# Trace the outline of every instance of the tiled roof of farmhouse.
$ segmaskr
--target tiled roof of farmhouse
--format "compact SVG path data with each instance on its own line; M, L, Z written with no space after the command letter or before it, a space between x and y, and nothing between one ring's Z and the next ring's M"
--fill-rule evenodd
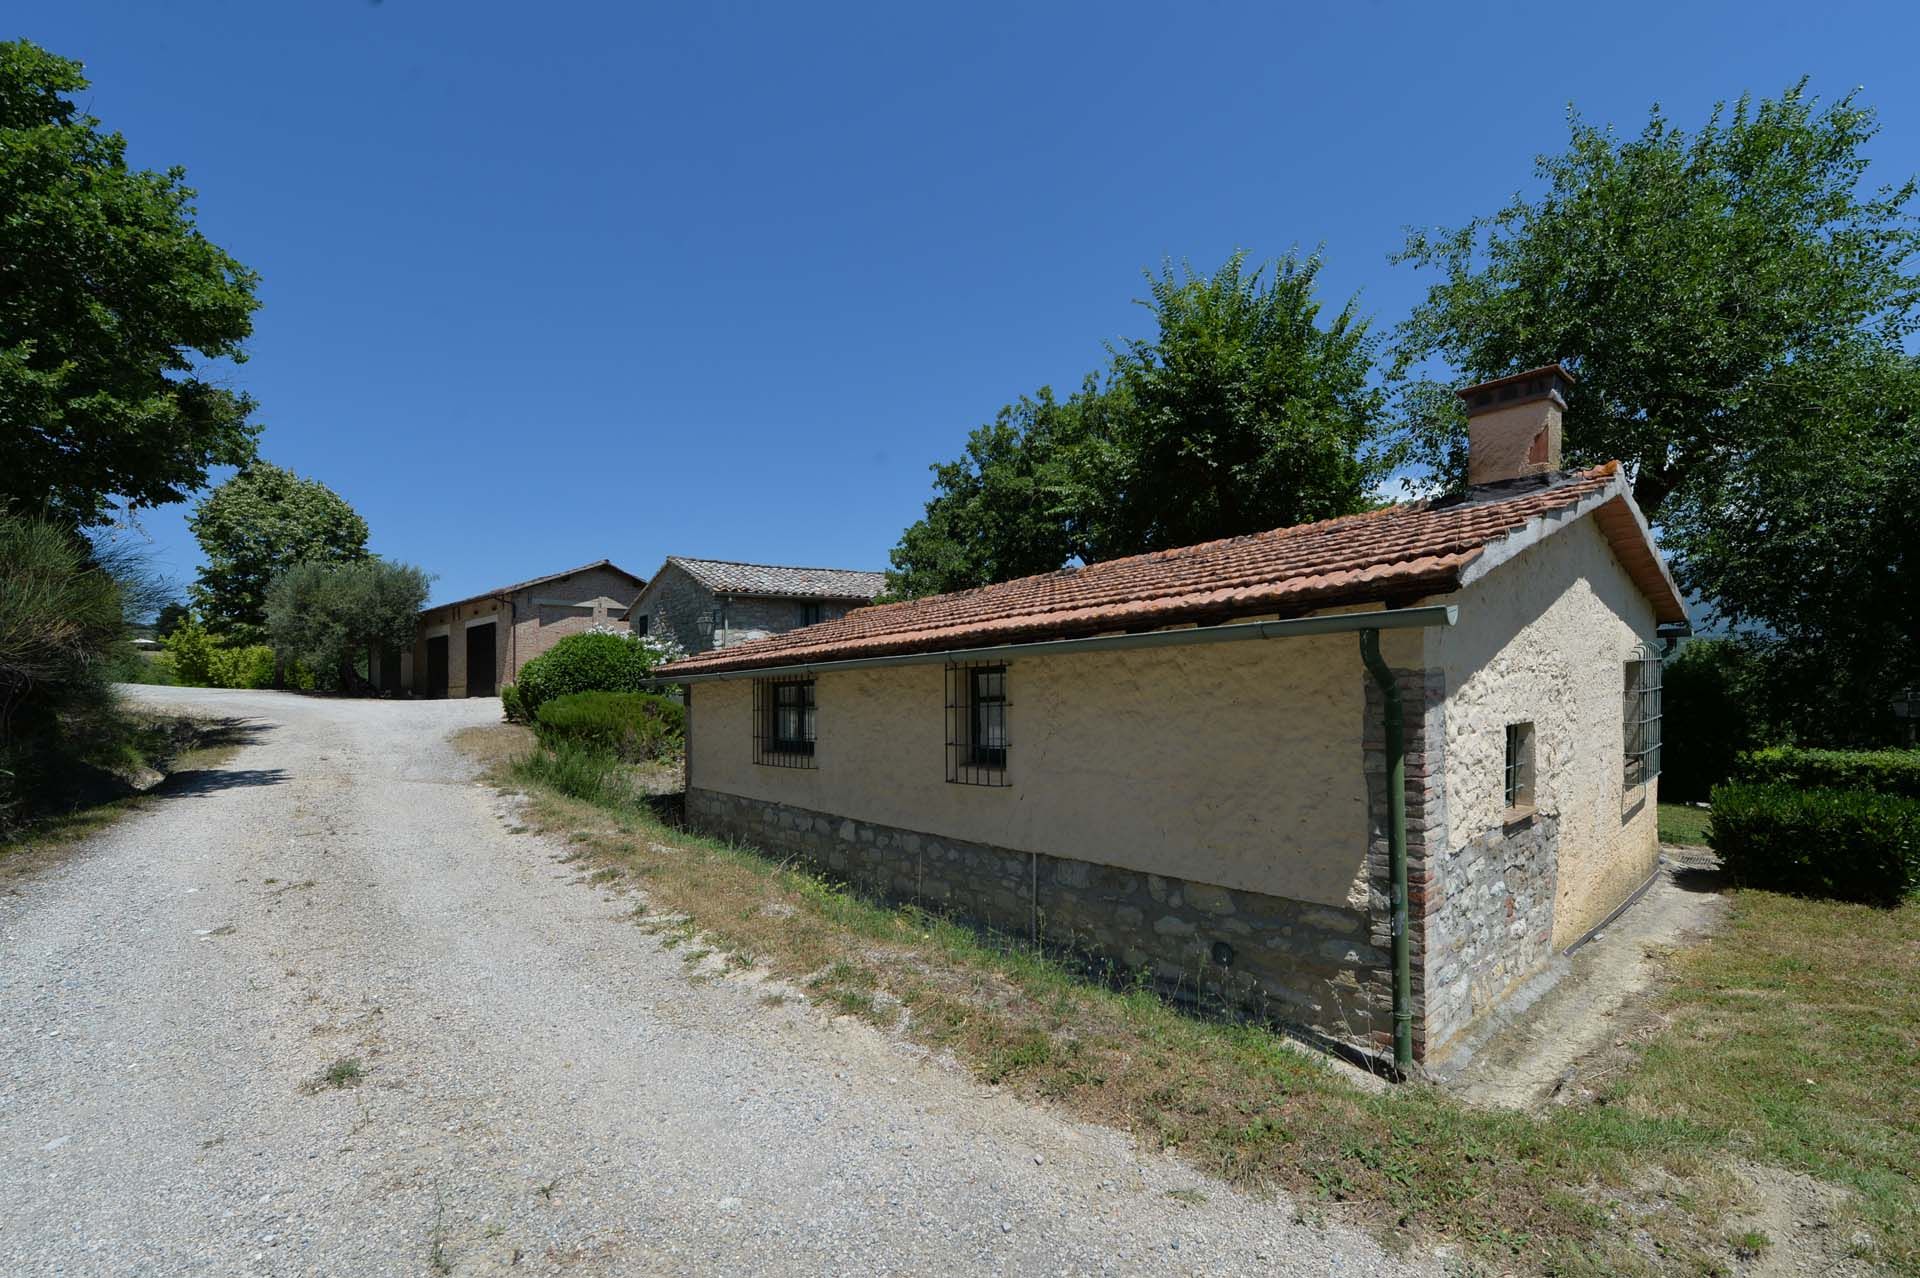
M606 569L630 578L639 586L644 587L646 579L603 558L594 562L501 587L472 596L430 605L422 611L429 611L491 598L503 598L528 588L599 569Z
M1653 602L1661 620L1685 619L1683 606L1653 547L1615 462L1594 469L1457 499L1406 503L1351 516L1113 560L944 595L857 609L838 619L684 659L659 669L662 677L1040 640L1277 614L1286 615L1368 603L1402 604L1458 589L1471 566L1506 539L1539 521L1591 510L1624 566Z
M677 565L710 590L717 592L767 596L788 596L869 601L885 589L885 573L843 569L789 567L669 556L666 562Z

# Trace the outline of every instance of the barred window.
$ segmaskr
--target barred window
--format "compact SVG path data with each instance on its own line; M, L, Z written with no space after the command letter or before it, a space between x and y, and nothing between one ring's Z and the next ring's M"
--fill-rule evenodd
M1504 779L1504 799L1508 810L1531 808L1535 801L1534 727L1532 723L1507 724L1506 737Z
M810 626L820 623L824 618L824 612L823 605L818 602L807 602L802 604L802 626Z
M1662 747L1662 661L1649 646L1642 644L1624 664L1623 696L1624 782L1628 788L1642 785L1660 775Z
M1009 750L1007 668L1005 664L955 663L947 666L947 779L952 783L1006 787Z
M754 680L754 763L772 766L813 768L816 732L815 681L807 676Z

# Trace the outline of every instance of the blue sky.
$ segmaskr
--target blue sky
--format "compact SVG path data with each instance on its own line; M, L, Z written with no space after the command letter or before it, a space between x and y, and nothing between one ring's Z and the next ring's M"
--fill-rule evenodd
M1075 384L1117 335L1142 332L1142 270L1170 257L1210 268L1238 248L1262 259L1323 244L1329 301L1354 293L1383 326L1401 318L1426 281L1386 260L1408 225L1456 225L1530 184L1532 156L1562 143L1566 108L1636 131L1655 99L1690 126L1719 98L1775 93L1805 73L1827 98L1861 85L1883 117L1875 170L1887 182L1920 171L1920 84L1910 61L1920 25L1909 5L1658 3L1556 11L1536 5L664 5L330 0L267 4L63 0L14 10L13 31L86 63L94 85L85 106L128 137L137 164L186 166L206 233L264 276L251 360L232 375L260 400L263 456L333 486L370 520L374 550L436 572L435 598L451 598L604 556L649 575L667 553L875 569L929 495L928 463L957 454L967 431L1024 391ZM199 562L180 506L141 516L158 568L184 584Z

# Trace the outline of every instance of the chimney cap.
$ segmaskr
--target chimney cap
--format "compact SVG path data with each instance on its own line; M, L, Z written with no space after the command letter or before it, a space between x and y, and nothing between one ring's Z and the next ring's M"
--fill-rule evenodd
M1566 394L1577 379L1561 363L1554 363L1467 386L1455 392L1466 406L1469 415L1512 404L1544 398L1556 399L1564 409L1566 402Z

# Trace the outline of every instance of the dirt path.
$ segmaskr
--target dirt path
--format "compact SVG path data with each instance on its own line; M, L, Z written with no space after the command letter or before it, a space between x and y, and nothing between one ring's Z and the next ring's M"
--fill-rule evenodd
M0 1274L1017 1273L1395 1274L1413 1272L1355 1230L1302 1226L1288 1202L1250 1200L1108 1130L1078 1126L985 1088L854 1023L826 1023L795 1003L772 1008L739 982L690 983L684 963L626 920L630 905L577 880L556 845L509 831L500 803L445 741L454 728L493 719L497 702L373 703L154 688L147 699L248 719L254 740L233 761L58 859L0 870ZM331 1064L356 1060L364 1075L337 1089L320 1080Z

